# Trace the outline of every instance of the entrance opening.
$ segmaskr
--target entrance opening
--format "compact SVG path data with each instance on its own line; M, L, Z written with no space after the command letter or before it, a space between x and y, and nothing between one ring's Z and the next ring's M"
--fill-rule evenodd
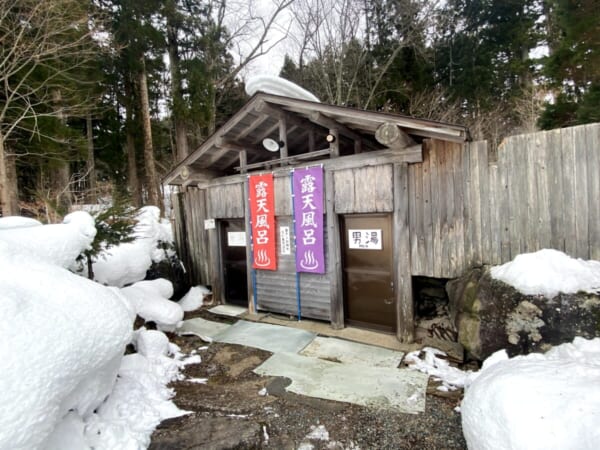
M232 219L220 221L220 230L221 232L220 241L222 257L223 289L226 303L246 307L248 303L246 256L246 243L244 219Z
M413 293L415 304L415 338L418 339L427 337L453 342L457 342L457 334L454 326L450 320L448 306L449 301L445 287L449 279L444 279L425 277L413 277Z
M393 248L391 214L357 214L343 216L341 221L344 286L345 316L347 324L391 332L396 328L395 296L393 282Z

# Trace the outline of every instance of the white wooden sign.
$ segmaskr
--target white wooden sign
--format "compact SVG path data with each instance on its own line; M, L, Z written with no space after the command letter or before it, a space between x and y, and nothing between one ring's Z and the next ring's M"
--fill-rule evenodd
M280 248L280 255L291 255L291 244L290 231L290 227L286 226L279 226Z
M246 245L246 233L244 232L228 232L227 234L228 246L231 247L245 247Z
M379 250L382 250L382 229L350 229L348 232L348 243L350 249Z
M205 230L214 229L216 228L215 221L215 219L208 219L204 220L204 228Z

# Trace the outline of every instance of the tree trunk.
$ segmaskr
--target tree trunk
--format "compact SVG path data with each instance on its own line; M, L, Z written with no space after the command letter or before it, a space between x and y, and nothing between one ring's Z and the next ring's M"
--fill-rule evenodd
M15 157L7 154L7 150L5 147L3 135L0 132L0 208L1 216L19 215L17 182L16 173L16 164Z
M168 12L167 15L167 38L169 57L169 64L171 79L171 93L173 101L173 106L172 117L175 135L175 150L176 163L187 157L189 153L189 148L187 132L187 125L185 120L184 107L184 103L181 84L180 61L178 50L177 26L174 22L176 13L174 1L170 0L167 3Z
M142 121L144 152L144 161L146 177L146 184L148 195L148 204L158 206L163 213L163 206L159 188L159 181L156 169L153 149L150 110L148 92L146 70L144 56L140 61L140 71L138 75L138 83L140 102L140 112Z
M94 153L93 130L92 126L93 126L91 114L88 113L86 119L87 141L87 175L89 181L87 195L87 203L93 204L96 203L97 197L96 175L95 166Z
M69 213L70 208L72 204L72 196L70 182L70 165L68 159L57 161L58 166L57 169L49 171L51 192L54 198L54 208L57 216L63 216ZM65 122L66 118L62 108L62 95L59 89L55 89L52 93L53 100L56 116L61 122Z
M124 87L126 96L125 108L126 110L126 122L125 126L126 140L126 149L128 169L128 183L133 205L137 208L142 207L142 200L141 187L137 167L136 150L134 132L133 112L134 108L133 95L133 90L131 82L129 78L125 77Z

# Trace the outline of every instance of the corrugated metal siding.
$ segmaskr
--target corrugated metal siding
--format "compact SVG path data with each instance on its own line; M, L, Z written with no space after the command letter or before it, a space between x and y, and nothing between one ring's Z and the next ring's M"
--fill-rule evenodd
M277 241L278 271L272 271L256 270L258 309L297 316L297 300L295 258L293 245L291 255L280 255L279 226L289 226L293 244L294 233L292 220L291 216L281 216L276 218L278 242ZM323 275L300 273L301 301L301 317L325 320L330 320L330 285L328 272ZM329 257L326 244L326 268L329 273ZM325 242L327 242L326 227L325 229Z

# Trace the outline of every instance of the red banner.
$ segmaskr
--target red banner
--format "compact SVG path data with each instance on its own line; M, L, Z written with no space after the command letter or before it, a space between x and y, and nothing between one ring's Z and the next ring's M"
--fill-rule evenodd
M253 268L267 270L277 270L276 257L276 241L274 207L274 185L273 174L265 174L263 175L255 175L249 176L249 185L250 207L252 232L253 252Z

